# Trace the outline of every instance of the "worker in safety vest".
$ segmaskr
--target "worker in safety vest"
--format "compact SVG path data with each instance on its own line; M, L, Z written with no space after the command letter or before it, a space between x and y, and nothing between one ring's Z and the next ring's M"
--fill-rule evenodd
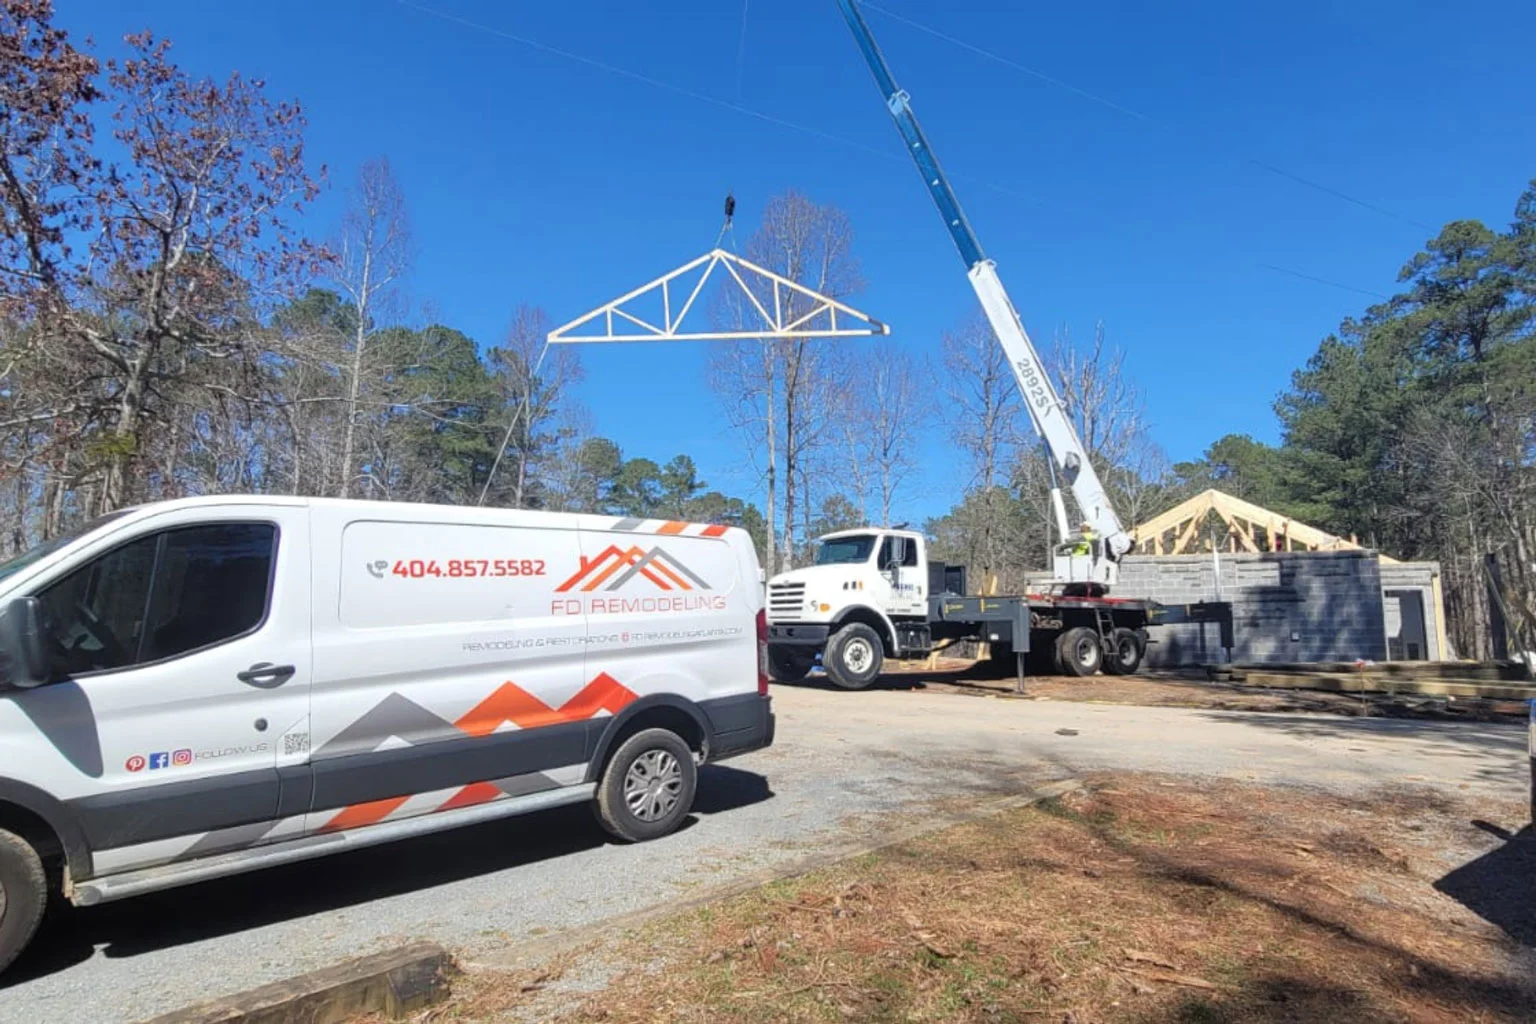
M1092 551L1092 543L1095 538L1095 533L1091 525L1087 523L1082 523L1076 539L1071 549L1071 555L1089 555Z

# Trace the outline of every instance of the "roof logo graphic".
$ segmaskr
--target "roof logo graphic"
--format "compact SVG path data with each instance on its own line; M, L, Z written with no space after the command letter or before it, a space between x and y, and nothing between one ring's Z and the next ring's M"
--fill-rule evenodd
M626 550L611 545L599 555L590 560L583 556L580 569L555 589L558 594L572 591L591 592L601 588L606 591L616 591L638 576L642 576L663 591L710 590L710 586L673 555L658 546L647 551L635 545Z

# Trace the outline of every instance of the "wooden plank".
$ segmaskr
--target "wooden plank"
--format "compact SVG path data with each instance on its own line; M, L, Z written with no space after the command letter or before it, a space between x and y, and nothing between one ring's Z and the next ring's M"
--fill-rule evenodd
M1386 693L1512 700L1536 699L1536 685L1507 682L1500 683L1475 680L1455 681L1431 679L1392 679L1356 674L1324 674L1276 673L1245 671L1241 680L1234 678L1241 685L1286 689L1313 689L1334 692L1359 693Z

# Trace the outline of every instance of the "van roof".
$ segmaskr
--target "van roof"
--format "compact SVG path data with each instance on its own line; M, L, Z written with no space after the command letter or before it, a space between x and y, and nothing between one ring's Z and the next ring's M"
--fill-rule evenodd
M121 510L126 518L184 508L238 505L299 507L303 506L336 508L360 512L371 511L395 518L415 514L456 515L483 521L501 515L523 517L561 516L585 529L630 531L638 534L699 535L710 530L709 536L719 536L726 530L740 530L740 527L676 521L661 517L648 518L484 506L457 505L282 495L240 494L215 494L171 499L127 507Z

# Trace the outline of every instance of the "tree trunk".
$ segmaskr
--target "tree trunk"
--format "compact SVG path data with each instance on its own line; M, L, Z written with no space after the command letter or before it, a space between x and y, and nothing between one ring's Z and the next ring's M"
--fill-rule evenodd
M764 341L763 346L765 365L769 372L766 377L765 403L766 487L766 534L765 567L769 575L781 572L777 560L776 514L777 500L777 471L776 426L777 402L771 343Z
M371 233L364 253L361 279L355 305L357 321L347 408L347 418L342 451L341 479L338 490L338 497L349 498L354 475L353 466L357 413L367 332L372 264Z

